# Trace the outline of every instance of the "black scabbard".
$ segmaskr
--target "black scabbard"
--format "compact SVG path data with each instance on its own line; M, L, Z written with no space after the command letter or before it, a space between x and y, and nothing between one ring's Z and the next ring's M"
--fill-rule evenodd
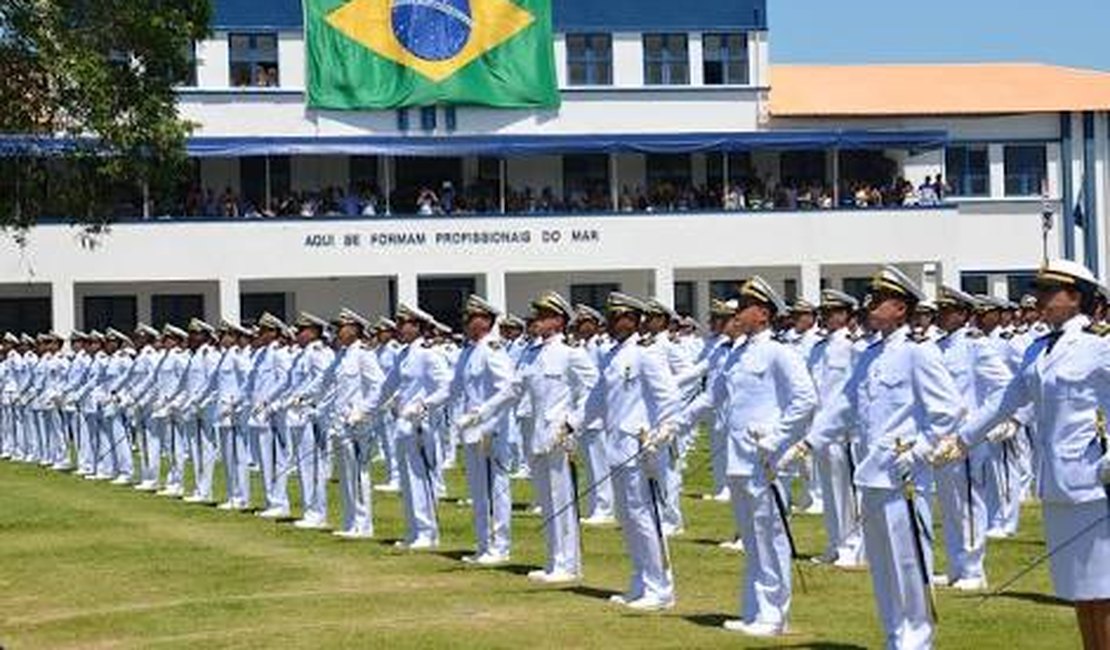
M922 527L915 504L915 490L907 478L904 490L904 498L907 508L907 513L910 521L911 533L913 538L914 550L930 616L934 624L939 620L933 593L930 573L926 561L926 557L922 539Z

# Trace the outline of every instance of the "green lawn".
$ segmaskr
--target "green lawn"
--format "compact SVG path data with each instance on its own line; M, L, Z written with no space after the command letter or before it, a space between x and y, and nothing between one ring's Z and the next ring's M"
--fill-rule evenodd
M868 575L803 565L808 593L796 589L791 634L779 644L758 643L720 629L720 621L736 613L742 556L716 548L732 529L727 505L697 500L707 483L706 459L695 451L685 504L688 532L672 544L679 606L665 614L634 614L607 603L607 595L624 589L627 569L618 530L585 531L585 579L580 587L547 588L533 585L521 574L543 562L540 518L521 514L514 521L514 565L500 569L473 569L456 560L470 545L469 508L441 502L443 548L437 553L415 554L395 551L389 542L401 535L403 523L397 495L375 494L376 541L350 542L245 515L222 512L23 465L0 463L0 642L5 648L70 647L484 647L762 647L873 648L882 646ZM1013 587L1010 593L981 604L979 598L939 592L939 648L1066 648L1079 646L1071 608L1051 600L1046 567L1040 567ZM990 544L989 573L997 585L1043 551L1038 509L1026 508L1020 537ZM797 516L794 521L801 553L816 554L824 546L819 517ZM448 474L453 497L461 494L462 476L458 469ZM525 483L515 482L517 503L527 499Z

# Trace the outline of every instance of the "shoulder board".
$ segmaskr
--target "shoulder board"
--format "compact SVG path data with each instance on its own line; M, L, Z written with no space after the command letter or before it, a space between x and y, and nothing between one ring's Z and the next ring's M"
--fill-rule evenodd
M637 342L642 346L650 346L655 343L655 339L653 335L648 336L644 336Z
M1004 340L1008 340L1012 339L1015 335L1017 333L1009 331L1008 331L1000 333L1000 337Z
M489 347L494 350L500 350L503 346L501 342L497 340L489 341Z
M1110 324L1102 323L1094 323L1083 329L1084 331L1100 337L1104 337L1110 334Z
M912 341L918 343L924 343L929 342L932 340L926 332L922 331L913 331L907 338Z
M967 337L973 339L980 339L985 337L984 333L980 330L976 328L971 328L967 333Z

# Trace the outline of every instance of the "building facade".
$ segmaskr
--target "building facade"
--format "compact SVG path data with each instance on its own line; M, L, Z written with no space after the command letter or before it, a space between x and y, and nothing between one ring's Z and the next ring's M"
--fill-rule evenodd
M509 310L523 311L534 293L553 287L582 302L599 303L611 289L658 297L684 312L704 317L711 297L730 295L740 280L759 272L790 297L814 298L826 285L859 294L877 263L897 262L932 291L941 281L1016 299L1045 254L1078 258L1106 279L1106 196L1110 156L1110 75L1040 66L776 66L770 60L766 1L693 0L679 4L555 0L554 47L563 106L554 110L511 110L464 106L430 106L391 111L314 111L304 106L305 52L299 1L273 0L264 11L248 0L216 0L214 32L194 47L195 73L180 89L180 111L198 126L188 146L194 163L187 196L161 205L141 194L106 234L91 238L57 216L29 232L25 243L0 240L0 330L72 329L182 321L192 316L252 319L264 310L287 316L301 310L330 313L343 304L371 314L389 312L398 300L418 302L450 324L465 293L478 290ZM435 210L422 205L426 191L438 195Z

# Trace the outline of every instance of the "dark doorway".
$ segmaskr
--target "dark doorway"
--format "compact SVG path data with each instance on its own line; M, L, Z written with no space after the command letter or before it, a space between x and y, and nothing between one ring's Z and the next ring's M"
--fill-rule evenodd
M462 307L468 296L475 292L476 282L473 277L456 277L454 278L441 278L419 279L418 284L418 292L420 307L432 315L440 322L449 326L456 331L461 331L461 313Z

